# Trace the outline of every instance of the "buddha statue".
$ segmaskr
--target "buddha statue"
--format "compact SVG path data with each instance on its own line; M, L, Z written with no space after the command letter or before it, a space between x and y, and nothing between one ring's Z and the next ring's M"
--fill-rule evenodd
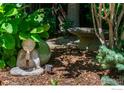
M38 51L35 49L34 49L36 44L35 43L33 40L29 39L28 39L24 41L23 40L22 45L23 49L20 50L17 58L17 67L21 67L19 68L26 70L32 68L40 68L40 60L38 55Z
M11 74L14 75L23 75L21 76L28 75L38 75L43 73L44 71L45 70L41 67L42 65L47 63L50 57L51 53L49 47L45 41L41 41L39 44L39 48L37 49L35 49L36 44L33 40L29 39L25 40L22 43L22 48L19 52L17 58L17 60L16 67L12 68L10 71Z

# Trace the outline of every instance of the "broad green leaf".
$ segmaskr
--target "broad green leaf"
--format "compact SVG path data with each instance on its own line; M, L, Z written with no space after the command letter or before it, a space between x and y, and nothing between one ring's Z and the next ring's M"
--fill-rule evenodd
M4 60L0 60L0 67L1 69L5 68L6 64L5 64Z
M49 36L48 32L44 32L40 34L42 38L48 38Z
M19 32L19 37L21 40L25 40L29 38L30 38L30 34L25 33L21 32L20 34Z
M4 3L0 3L0 6L4 5L2 4Z
M12 24L13 28L13 34L16 34L18 30L18 28L17 24Z
M16 65L16 60L15 56L13 56L9 58L11 59L6 62L8 66L13 67L17 66Z
M0 29L0 33L6 32L7 31L1 28Z
M120 71L120 70L124 70L124 64L116 64L116 68Z
M19 37L17 36L15 36L16 46L17 48L21 48L21 41Z
M5 29L5 32L12 33L13 31L13 27L11 23L3 23L1 27L4 31Z
M11 49L15 48L15 39L12 35L8 34L4 34L2 37L2 41L3 41L2 47L4 47L6 49Z
M3 42L2 41L2 37L0 35L0 48L2 46Z
M41 39L39 35L37 34L31 34L31 37L34 41L39 42L40 42Z
M44 32L44 27L42 25L41 27L35 28L30 32L32 33L40 33Z
M0 26L4 21L5 19L3 14L0 13Z
M13 34L16 34L18 30L18 21L17 23L18 19L13 19L15 20L11 20L10 23L12 26L13 30Z
M14 49L3 49L3 52L6 57L8 57L9 55L9 57L14 55L16 52L16 50Z
M5 12L3 6L0 6L0 13L4 13Z
M17 14L18 14L18 10L15 8L13 8L5 14L7 17L13 16Z
M48 31L50 29L50 25L48 24L44 24L44 31Z
M37 15L36 17L35 15L34 21L41 22L43 20L43 16L39 15Z
M41 33L45 31L48 31L50 27L50 25L48 24L44 24L43 26L36 28L35 28L30 32L33 33Z
M29 22L25 20L21 20L20 25L19 23L20 27L20 30L24 32L30 31L31 26L30 28L30 22Z

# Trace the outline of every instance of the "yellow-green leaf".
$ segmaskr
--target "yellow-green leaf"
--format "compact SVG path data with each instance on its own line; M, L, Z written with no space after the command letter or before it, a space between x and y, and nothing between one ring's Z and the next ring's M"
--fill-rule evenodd
M39 35L37 34L31 34L31 37L34 41L39 42L40 42L41 39Z
M44 27L42 25L41 27L35 28L30 32L32 33L40 33L44 32Z
M13 16L17 14L18 12L19 11L15 8L13 8L5 14L7 17Z

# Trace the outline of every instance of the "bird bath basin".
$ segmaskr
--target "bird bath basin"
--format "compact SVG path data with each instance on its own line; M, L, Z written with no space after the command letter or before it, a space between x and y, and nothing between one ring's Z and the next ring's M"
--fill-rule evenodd
M94 32L94 29L93 28L79 27L75 27L73 28L69 28L68 31L74 35L76 35L79 39L80 41L78 45L80 49L87 49L91 51L97 50L99 48L100 44L100 42Z

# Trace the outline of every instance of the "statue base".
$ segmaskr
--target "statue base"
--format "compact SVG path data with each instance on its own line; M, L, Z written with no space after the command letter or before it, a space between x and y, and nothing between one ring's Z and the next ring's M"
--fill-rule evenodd
M43 68L39 68L37 69L33 68L32 70L24 70L18 67L15 67L10 70L10 74L14 75L27 76L40 75L44 73L44 69Z

